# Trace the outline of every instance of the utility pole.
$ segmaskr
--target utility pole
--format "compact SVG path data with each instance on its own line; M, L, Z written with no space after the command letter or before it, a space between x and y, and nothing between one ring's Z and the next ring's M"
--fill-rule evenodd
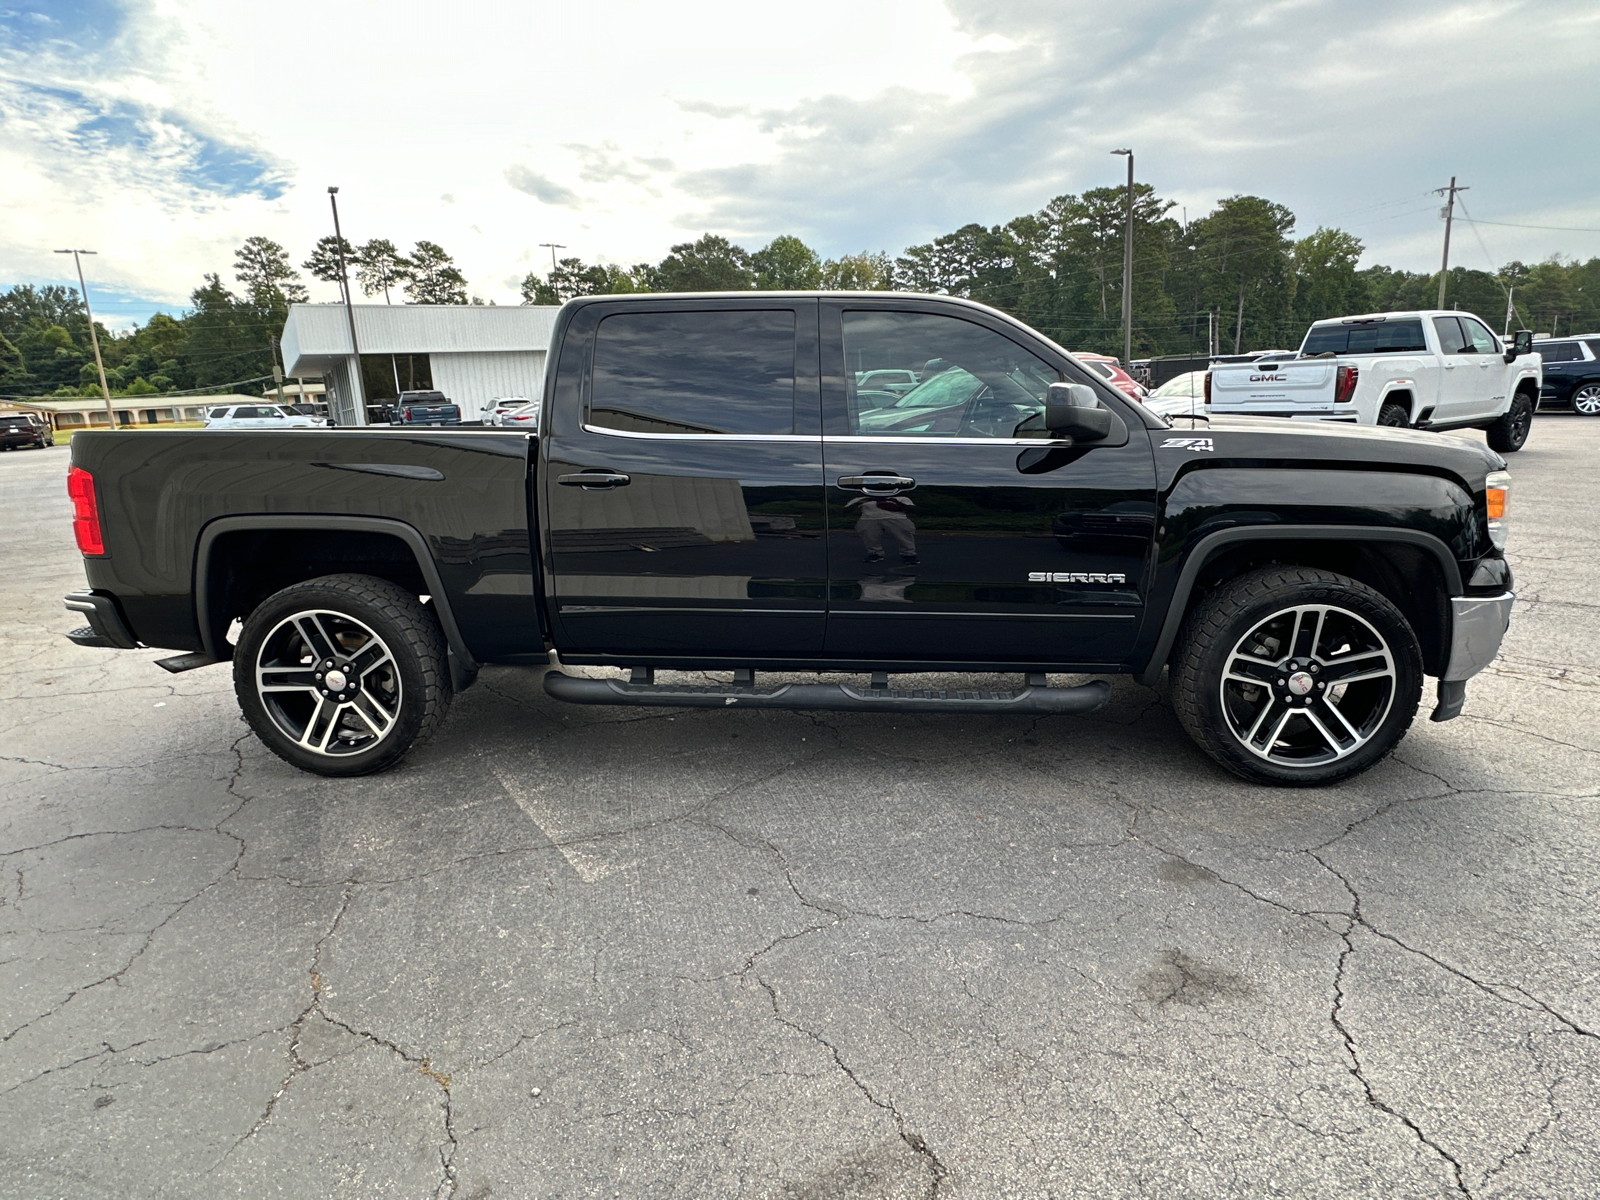
M283 370L279 360L277 338L269 333L269 352L271 356L273 377L276 385L277 401L280 407L284 404L283 382L284 378ZM303 394L300 399L303 401Z
M342 289L346 306L352 350L351 361L351 373L355 423L363 426L368 424L360 358L353 312L353 306L337 206L338 186L329 186L328 192L332 209Z
M108 419L108 427L112 429L118 428L109 391L101 353L98 343L94 320L88 296L81 263L80 255L97 255L96 251L88 250L67 249L54 251L59 254L73 254L80 282L80 290L84 303L88 321L89 331Z
M1123 366L1125 370L1131 362L1131 317L1134 178L1134 153L1130 148L1112 150L1112 155L1125 155L1127 159L1127 183L1125 236L1122 299L1122 318L1124 338Z
M1435 194L1444 195L1448 197L1444 212L1445 226L1443 253L1437 302L1436 308L1443 309L1448 275L1449 248L1455 198L1457 193L1470 189L1464 186L1458 188L1455 177L1453 175L1447 188L1434 189Z
M547 243L540 243L540 248L547 248L551 249L552 263L552 278L557 268L556 253L554 252L558 249L568 248L565 244Z

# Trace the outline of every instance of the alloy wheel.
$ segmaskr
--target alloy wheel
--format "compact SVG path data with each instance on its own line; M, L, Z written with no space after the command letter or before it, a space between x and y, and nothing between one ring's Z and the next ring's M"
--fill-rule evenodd
M1344 759L1371 741L1382 726L1396 695L1397 669L1391 648L1371 623L1347 609L1328 605L1303 605L1280 610L1255 625L1230 651L1221 682L1221 700L1230 732L1251 754L1282 767L1314 767Z
M1582 415L1589 416L1600 415L1600 384L1588 384L1577 389L1572 396L1572 406L1574 411Z
M300 748L319 755L346 756L372 749L395 729L401 708L402 682L393 652L371 628L347 615L329 610L308 610L292 614L277 623L262 642L255 666L256 687L264 708L278 728Z

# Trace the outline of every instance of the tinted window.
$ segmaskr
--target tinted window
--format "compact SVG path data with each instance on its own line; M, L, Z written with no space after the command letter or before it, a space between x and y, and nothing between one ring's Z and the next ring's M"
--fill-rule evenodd
M213 419L220 419L226 417L231 409L224 407L211 409L208 416Z
M602 428L653 433L767 435L792 434L796 356L796 326L793 311L714 311L617 314L603 319L597 335L589 410L589 423Z
M1462 316L1460 320L1475 353L1482 354L1497 354L1501 352L1497 339L1480 321L1468 316Z
M1059 372L1009 339L972 322L942 315L877 311L855 311L842 314L851 433L891 436L980 437L1046 436L1040 420L1049 384L1062 378ZM853 387L854 373L893 367L915 373L919 383L902 395Z
M1534 348L1544 363L1575 361L1581 360L1583 356L1580 346L1574 342L1551 342L1538 344Z
M1435 317L1434 323L1442 354L1458 354L1464 351L1468 344L1458 319L1454 317Z
M1301 351L1302 356L1329 352L1343 354L1423 352L1427 350L1421 319L1313 326Z

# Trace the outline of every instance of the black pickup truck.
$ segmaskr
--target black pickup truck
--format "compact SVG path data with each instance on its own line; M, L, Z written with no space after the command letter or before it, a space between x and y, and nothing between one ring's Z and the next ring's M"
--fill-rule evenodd
M598 297L570 301L557 318L538 434L490 429L79 433L68 482L90 587L65 602L90 623L67 636L82 645L173 648L169 671L230 660L243 713L266 746L306 771L345 776L380 770L433 730L484 662L544 667L547 693L573 703L918 712L1085 713L1105 702L1105 680L1053 686L1047 675L1129 674L1149 686L1170 666L1170 698L1185 729L1219 764L1252 781L1321 784L1364 770L1394 747L1415 717L1425 673L1439 679L1435 721L1460 712L1467 679L1493 660L1510 617L1511 575L1503 554L1509 481L1500 457L1473 441L1419 432L1228 418L1171 425L1124 396L1054 343L1001 313L958 299L897 294L750 294ZM935 690L895 677L930 672L1015 673L1011 690ZM706 685L655 681L661 669L732 673ZM560 663L622 667L610 677L574 677ZM845 683L793 674L850 673Z

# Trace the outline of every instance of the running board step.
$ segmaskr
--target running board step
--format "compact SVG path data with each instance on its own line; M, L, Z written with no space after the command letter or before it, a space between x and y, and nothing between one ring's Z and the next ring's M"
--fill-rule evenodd
M636 683L613 678L595 679L573 677L552 669L544 678L545 692L553 698L572 703L677 707L720 708L727 707L843 711L972 712L1078 714L1093 712L1105 703L1111 691L1109 684L1101 679L1067 689L1028 685L1016 691L942 690L863 687L847 684L791 683L768 687L731 685L707 686Z

